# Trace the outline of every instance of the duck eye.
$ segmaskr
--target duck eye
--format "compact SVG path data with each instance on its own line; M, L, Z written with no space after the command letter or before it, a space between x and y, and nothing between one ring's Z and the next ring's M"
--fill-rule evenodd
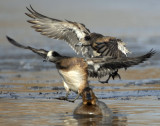
M87 41L91 40L91 37L89 36L85 36L85 40Z
M56 57L60 55L56 52L54 52L53 51L52 56Z

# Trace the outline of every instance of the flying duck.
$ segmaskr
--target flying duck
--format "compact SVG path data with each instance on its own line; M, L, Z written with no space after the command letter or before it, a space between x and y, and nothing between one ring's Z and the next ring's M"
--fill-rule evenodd
M31 18L32 19L27 21L32 24L33 24L32 28L33 28L38 32L39 32L43 35L56 39L65 40L72 48L77 54L81 54L82 56L86 58L97 57L113 57L115 58L126 57L129 52L129 51L126 47L124 42L122 40L115 37L109 36L105 36L101 34L97 33L94 33L90 32L90 30L86 28L84 24L79 23L70 21L68 20L64 20L64 21L48 17L41 14L36 11L30 6L31 7L26 9L30 12L25 14ZM115 77L119 77L120 79L120 75L118 73L118 69L115 70L106 75L110 75L106 81L100 81L101 76L104 76L100 73L102 72L97 72L99 81L103 83L108 83L108 82L111 76L114 80Z
M53 51L49 51L42 49L37 49L30 46L25 46L17 42L11 38L7 36L8 41L15 46L16 46L21 48L30 50L44 58L44 59L56 64L56 67L63 81L64 87L67 93L66 92L66 97L60 98L60 100L65 100L73 102L80 96L85 88L88 87L88 77L99 77L99 72L104 76L117 69L130 67L134 65L138 65L138 64L143 62L149 58L153 55L154 55L155 51L152 50L147 53L144 55L137 57L122 57L120 58L104 57L85 58L79 57L75 57L63 56L58 53L59 52ZM77 96L74 100L69 100L68 97L70 91L73 91L79 94Z

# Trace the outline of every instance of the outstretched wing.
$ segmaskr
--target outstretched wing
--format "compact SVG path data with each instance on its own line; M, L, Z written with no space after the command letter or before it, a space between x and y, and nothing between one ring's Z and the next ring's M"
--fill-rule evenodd
M21 45L21 44L17 42L13 39L7 36L6 37L10 43L14 45L15 46L20 47L18 48L28 49L39 55L45 59L47 56L48 51L47 51L43 49L36 49L32 47L28 46Z
M97 53L100 53L101 56L105 56L118 57L116 58L121 57L126 57L127 53L129 52L123 44L123 42L119 41L120 42L116 41L111 41L107 42L99 42L95 43L98 45L96 45Z
M117 58L122 57L126 57L129 52L125 45L125 43L121 40L117 38L109 36L104 36L100 34L95 33L91 33L91 39L92 37L95 41L93 42L92 46L95 51L96 53L97 51L97 55L102 56L107 56Z
M86 25L82 24L65 20L65 21L60 20L51 18L43 15L39 13L32 8L32 6L29 7L31 8L27 8L30 13L26 13L26 15L33 19L32 20L28 20L28 22L33 24L33 26L32 26L36 31L41 33L43 35L47 36L51 38L64 40L75 50L77 54L82 54L83 56L87 55L85 56L89 55L86 49L90 47L86 47L76 46L79 42L84 41L86 41L87 36L89 36L90 32L85 26Z
M127 68L133 66L133 65L137 65L144 62L145 61L149 58L153 56L156 53L154 52L156 51L152 50L150 51L144 55L137 57L128 57L122 58L124 57L120 58L97 58L87 59L88 66L88 70L89 76L94 77L98 77L100 78L109 74L110 73L114 72L117 69L123 68Z

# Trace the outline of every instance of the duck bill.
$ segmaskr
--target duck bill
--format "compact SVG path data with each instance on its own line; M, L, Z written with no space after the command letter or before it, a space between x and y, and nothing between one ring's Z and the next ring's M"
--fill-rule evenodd
M48 56L42 61L44 62L48 62L49 60Z

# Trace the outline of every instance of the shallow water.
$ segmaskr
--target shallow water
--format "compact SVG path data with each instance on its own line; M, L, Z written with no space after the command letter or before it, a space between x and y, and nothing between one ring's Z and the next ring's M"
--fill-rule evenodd
M98 118L88 118L90 119L84 118L77 118L73 116L72 112L73 112L72 108L75 108L77 104L79 101L73 104L74 103L68 103L55 100L42 100L30 99L10 100L6 100L4 99L2 104L0 104L0 111L1 109L0 115L1 113L0 119L1 125L57 125L61 126L66 125L81 125L90 124L92 125L101 123L104 119L100 117ZM124 120L123 120L126 124L126 117L122 117L126 115L122 113L121 115L114 115L117 117L124 118ZM116 117L114 123L122 121L122 119L119 120L118 121ZM108 124L107 120L106 122L103 122L103 124ZM117 113L116 110L115 113ZM119 113L121 112L119 111L118 111ZM113 110L114 112L114 107Z
M29 126L56 125L60 126L67 125L83 125L81 126L96 125L131 126L156 126L160 125L160 59L159 54L160 50L160 46L159 42L160 38L160 6L160 1L154 0L136 0L132 1L124 0L119 1L117 0L109 1L111 0L93 1L79 1L71 0L66 2L57 0L49 0L45 1L41 0L14 0L14 2L7 0L1 0L0 3L0 81L0 125L3 126L17 125ZM62 41L52 40L37 33L30 27L31 25L26 22L29 18L25 16L26 8L24 8L30 4L38 11L53 18L66 19L83 23L92 31L98 32L107 35L115 36L120 38L127 43L127 46L132 53L131 56L143 54L153 48L157 51L157 54L149 60L137 66L130 68L126 71L120 70L122 80L112 80L107 84L99 84L96 79L90 79L90 84L99 100L105 102L114 114L114 118L110 120L104 117L88 118L75 118L72 113L74 109L81 102L81 98L74 103L56 100L55 98L65 95L65 91L54 65L50 63L44 63L42 59L39 57L26 50L20 49L8 43L5 37L7 35L24 44L39 48L58 51L62 54L74 56L76 55L70 48L69 46ZM74 98L76 94L71 92L70 99Z
M159 108L160 101L159 101L154 97L145 97L141 98L136 98L138 99L133 98L132 100L117 100L113 99L103 100L101 98L101 101L105 102L108 106L113 112L113 117L112 121L107 119L107 117L91 118L75 118L73 115L73 110L80 101L80 100L76 101L76 103L69 103L56 100L52 99L15 99L17 100L9 99L1 99L0 110L0 121L2 126L5 125L57 125L61 126L66 125L71 125L75 126L79 124L79 125L83 125L83 126L88 124L93 125L97 124L102 124L106 125L107 124L117 126L121 125L125 126L129 125L140 126L146 126L144 125L153 126L157 126L160 124L159 120L160 112L160 106Z

